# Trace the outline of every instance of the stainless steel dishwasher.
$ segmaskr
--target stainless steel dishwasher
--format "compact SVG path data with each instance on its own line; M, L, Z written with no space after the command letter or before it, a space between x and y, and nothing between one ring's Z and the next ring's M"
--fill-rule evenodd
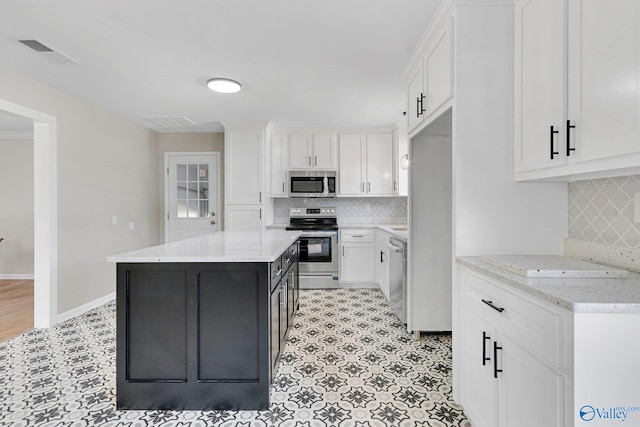
M388 245L389 249L389 299L391 308L403 324L407 322L407 255L407 243L400 239L390 237Z

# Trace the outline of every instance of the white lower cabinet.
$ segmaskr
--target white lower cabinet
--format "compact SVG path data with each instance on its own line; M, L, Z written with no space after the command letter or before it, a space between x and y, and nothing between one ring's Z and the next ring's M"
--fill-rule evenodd
M339 272L340 282L361 283L373 283L375 279L374 274L374 229L340 229L340 253Z
M467 416L475 427L567 427L565 408L566 378L571 376L566 357L566 343L565 328L569 322L568 315L544 306L526 295L504 290L474 273L462 269L461 274L461 297L462 301L460 322L461 350L461 401Z
M377 229L375 231L375 246L374 259L375 281L379 286L386 298L389 299L389 246L388 248L389 240L389 234L381 230Z

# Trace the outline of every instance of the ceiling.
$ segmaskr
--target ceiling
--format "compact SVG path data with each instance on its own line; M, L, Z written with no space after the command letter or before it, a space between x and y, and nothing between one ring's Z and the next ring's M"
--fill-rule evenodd
M160 132L214 132L223 130L219 122L243 120L270 120L276 127L387 127L404 119L402 114L406 109L405 86L400 74L441 0L58 0L2 0L0 7L0 65L98 105L109 111ZM53 63L17 42L18 39L35 39L74 60L76 64ZM217 94L207 89L206 82L211 77L228 77L242 82L243 90L236 94Z

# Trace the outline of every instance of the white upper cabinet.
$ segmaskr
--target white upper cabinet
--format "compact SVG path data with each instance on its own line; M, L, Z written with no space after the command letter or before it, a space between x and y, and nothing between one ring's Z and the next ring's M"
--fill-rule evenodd
M288 154L288 135L285 133L272 133L271 137L270 156L270 197L288 197L287 180L287 170L288 164L287 160Z
M449 19L444 28L434 39L428 48L422 62L409 81L408 88L408 104L407 108L408 120L408 132L411 133L419 127L422 123L435 118L443 111L442 107L453 95L452 73L453 69L452 58L452 49L450 21Z
M363 134L341 134L339 137L339 158L340 162L338 191L339 195L350 196L360 196L365 194L365 163L366 155L364 151L366 148L365 142L366 136Z
M515 49L515 127L516 151L515 170L519 172L566 164L566 156L560 155L562 138L566 135L563 121L566 116L566 91L565 86L566 64L564 53L566 43L565 28L566 17L565 8L562 1L554 0L525 0L517 3L515 11L516 32Z
M640 47L640 3L634 0L609 1L603 0L519 0L515 7L515 163L516 179L569 178L589 175L604 176L618 170L633 168L640 171Z
M331 170L336 169L336 136L333 134L317 134L306 133L302 134L290 134L289 165L290 169L299 170L319 169L324 170Z
M394 175L394 148L392 134L341 134L339 144L339 157L340 161L338 194L342 196L385 196L394 195L394 182L398 182Z
M256 130L231 130L225 132L225 204L262 204L263 190L264 132Z

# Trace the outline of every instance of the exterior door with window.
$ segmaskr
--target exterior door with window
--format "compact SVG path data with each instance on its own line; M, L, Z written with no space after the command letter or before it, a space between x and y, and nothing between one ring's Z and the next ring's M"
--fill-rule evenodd
M219 153L166 153L165 158L165 170L166 174L165 185L165 242L184 239L212 232L219 231Z

